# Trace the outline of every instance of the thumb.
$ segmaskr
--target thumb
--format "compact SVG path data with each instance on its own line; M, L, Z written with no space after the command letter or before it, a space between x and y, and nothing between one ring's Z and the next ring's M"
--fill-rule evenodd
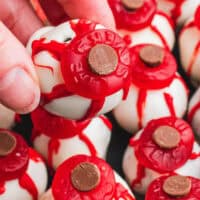
M26 113L31 111L38 105L40 96L40 92L37 79L36 73L32 61L25 48L6 27L0 20L0 81L0 103L1 103L19 113Z

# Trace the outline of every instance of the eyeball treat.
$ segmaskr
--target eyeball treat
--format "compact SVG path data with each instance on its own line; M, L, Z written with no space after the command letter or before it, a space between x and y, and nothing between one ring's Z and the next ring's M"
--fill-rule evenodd
M169 116L173 116L182 117L187 109L188 90L184 82L184 81L176 71L177 67L176 61L172 54L168 51L160 47L153 45L138 45L130 49L131 57L131 62L133 71L132 74L132 81L130 89L128 95L127 99L119 104L113 111L114 116L121 127L122 126L127 132L133 133L139 129L145 126L150 120L155 119L162 117Z
M33 149L29 148L21 136L12 132L2 129L0 131L0 199L5 200L37 200L39 197L45 190L47 186L47 172L45 164L39 155Z
M100 157L104 159L106 158L107 149L110 142L112 125L106 117L102 115L94 118L79 122L78 121L68 120L62 117L55 116L47 112L43 108L39 107L32 114L33 129L32 136L32 141L34 146L37 151L41 153L47 161L49 166L55 169L64 161L70 157L79 154L83 154Z
M200 178L200 147L197 142L194 141L193 133L189 125L184 120L171 117L168 117L150 121L145 128L137 133L130 141L123 158L123 170L125 174L127 181L131 185L132 189L144 195L150 183L155 179L161 176L165 175L174 174L174 173L186 176L192 176L190 177Z
M95 157L91 157L83 155L78 155L72 157L67 160L58 168L54 177L53 182L51 188L40 200L63 200L86 199L90 199L101 200L105 199L110 200L136 200L130 190L125 183L112 169L105 161Z
M130 65L129 52L123 39L115 33L98 24L85 20L73 20L54 27L44 28L35 33L30 40L27 48L30 50L39 77L42 95L41 105L50 113L70 119L77 120L81 120L103 114L113 109L120 101L126 97L130 83Z
M160 46L169 50L172 50L175 40L174 30L174 26L173 22L168 15L162 12L156 10L157 8L155 0L108 0L109 4L113 12L115 19L117 30L124 38L128 42L131 47L136 45L143 44L154 44Z

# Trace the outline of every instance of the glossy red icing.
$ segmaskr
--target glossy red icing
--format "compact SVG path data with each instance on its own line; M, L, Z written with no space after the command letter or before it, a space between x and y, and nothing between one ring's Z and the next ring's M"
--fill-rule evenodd
M25 171L27 167L29 159L29 149L26 143L23 138L19 135L12 132L9 132L11 134L14 136L17 142L17 144L15 148L9 155L0 157L0 182L4 182L8 180L15 179L16 179L22 175ZM8 132L8 131L9 130L0 129L0 135L1 133L2 132Z
M195 25L199 28L197 29L200 29L200 6L199 6L196 11L195 14L194 21Z
M31 178L27 173L25 173L20 177L19 181L19 185L24 189L28 191L32 197L33 200L37 200L38 198L38 192L37 188L35 184Z
M192 182L192 186L191 190L189 194L185 196L176 198L170 196L165 193L162 188L165 180L169 177L167 176L163 176L165 177L161 177L152 182L148 189L145 199L146 200L172 200L176 199L181 200L199 200L200 194L200 180L195 178L190 177L190 178Z
M127 11L127 9L125 9L121 2L121 0L108 0L110 6L114 15L116 23L117 28L120 29L124 29L131 30L135 31L143 28L149 25L151 22L153 18L156 11L156 4L155 0L145 0L143 6L137 10L130 12L132 11Z
M4 194L6 190L5 186L5 182L2 182L1 180L0 185L0 195Z
M200 109L200 102L198 103L192 107L188 114L188 122L191 123L192 123L193 118L198 110Z
M131 63L133 71L132 74L132 80L133 84L134 84L140 88L147 89L160 89L169 86L169 85L172 81L175 75L177 68L176 60L170 52L164 49L163 48L164 53L164 57L163 61L159 66L155 67L150 67L143 63L139 57L139 53L140 49L144 47L146 45L137 45L137 46L130 48L131 56Z
M103 30L96 30L84 35L85 36L74 38L65 50L61 62L61 68L63 76L67 89L72 92L84 97L90 98L94 100L101 100L107 96L113 94L121 89L125 89L126 93L130 83L130 65L129 52L123 39L115 33L111 31L101 29ZM117 51L118 57L118 65L115 71L108 75L100 76L92 72L87 61L88 53L92 47L100 43L109 45Z
M163 96L164 94L164 98L170 113L170 115L176 117L175 107L174 106L173 101L173 97L168 93L164 93Z
M139 164L137 164L137 171L136 178L132 181L131 186L133 188L137 187L138 184L140 186L142 180L145 176L146 175L145 172L145 167Z
M173 10L173 18L175 22L177 22L179 17L181 16L182 12L182 6L185 0L176 0L175 3L176 1L176 5L174 9Z
M197 153L193 152L190 157L191 160L195 160L199 158L200 158L200 153Z
M141 129L143 127L142 124L143 115L145 107L146 99L147 95L147 91L143 89L140 89L138 93L137 106L138 122L138 128Z
M112 130L112 123L107 119L109 118L107 118L103 115L99 116L99 117L107 127L109 130Z
M52 189L53 197L57 200L70 200L79 199L83 200L86 199L90 200L101 199L108 200L112 199L113 196L115 192L115 180L113 171L109 165L103 160L95 157L91 157L84 155L77 155L79 156L74 156L67 160L62 164L60 166L57 170L52 184ZM90 191L86 192L80 192L78 191L72 186L70 176L72 170L81 162L89 162L93 163L99 168L101 175L100 182L97 186L97 187Z
M39 162L43 162L43 161L41 157L36 151L31 148L29 148L29 156L31 160L37 163Z
M184 120L173 117L166 117L155 120L150 121L146 127L143 131L138 143L135 147L135 154L140 164L146 167L154 170L160 173L171 172L180 167L190 158L192 151L194 140L193 133L189 125ZM178 130L181 136L181 140L177 148L169 149L169 150L161 148L153 142L152 136L155 130L162 125L170 126Z
M115 193L112 199L113 200L135 200L135 199L128 191L128 190L123 187L124 186L119 183L117 183L116 186Z

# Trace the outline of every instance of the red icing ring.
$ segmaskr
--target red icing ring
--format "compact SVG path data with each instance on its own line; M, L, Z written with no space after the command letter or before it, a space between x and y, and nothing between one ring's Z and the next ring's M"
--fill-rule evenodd
M168 195L164 192L162 188L163 188L164 181L169 177L167 176L163 176L153 181L150 185L146 194L146 196L145 200L161 200L159 199L166 200L170 200L174 199L183 200L191 200L189 199L195 200L199 200L200 194L200 180L199 180L195 178L189 177L192 183L192 187L190 193L187 195L182 197L174 198Z
M102 29L103 30L99 30L93 31L81 37L77 37L73 39L69 45L65 49L62 56L61 63L61 68L63 76L66 86L67 90L78 95L98 100L103 98L116 92L121 89L128 89L130 82L130 63L129 52L123 39L115 33L111 31ZM118 64L115 71L108 75L100 76L92 72L87 61L88 54L91 48L97 44L103 44L110 45L116 52L118 56Z
M155 14L156 10L156 4L155 0L144 0L144 3L142 7L137 10L130 12L132 11L127 11L124 7L121 2L121 0L108 0L110 6L114 15L116 23L117 28L121 29L123 28L129 30L136 31L145 27L149 25L151 22Z
M76 155L78 156L74 156L67 160L62 164L60 166L57 170L52 184L52 189L53 195L56 200L64 200L85 199L112 199L113 196L115 191L115 180L113 171L111 167L103 160L95 157L91 157L84 155ZM100 175L100 182L95 188L90 191L86 192L80 192L75 189L72 184L70 176L72 171L78 164L82 163L83 162L89 162L95 164L99 169L101 174Z
M132 80L133 84L134 84L140 88L147 89L160 89L165 87L169 85L172 81L175 75L177 68L176 60L175 59L171 53L165 49L163 49L164 53L164 57L162 62L159 66L153 67L149 67L144 63L140 60L139 54L140 50L146 45L137 45L137 46L130 48L131 58L131 63L133 71L132 74Z
M65 118L54 115L48 112L44 109L41 107L39 107L31 113L31 118L33 123L34 129L50 137L51 138L70 138L76 135L78 131L82 131L90 122L92 120L87 120L79 122L74 120L68 120Z
M189 125L184 120L173 117L166 117L159 119L150 121L146 127L143 131L138 143L135 147L135 154L140 163L144 166L159 172L160 173L171 172L175 170L180 167L188 160L192 153L194 138L192 130ZM170 126L176 129L180 134L181 138L179 144L176 148L170 149L164 149L159 147L153 140L153 134L155 130L159 127L164 125Z
M0 159L0 182L4 182L8 180L15 179L16 179L22 176L24 173L27 167L29 159L29 150L28 146L22 137L19 135L9 131L9 133L15 137L16 141L16 146L14 150L9 154L6 156L1 156ZM2 132L8 132L8 130L0 129L0 135L1 133Z
M195 25L199 28L197 29L200 29L200 6L199 6L196 11L195 14L194 21Z

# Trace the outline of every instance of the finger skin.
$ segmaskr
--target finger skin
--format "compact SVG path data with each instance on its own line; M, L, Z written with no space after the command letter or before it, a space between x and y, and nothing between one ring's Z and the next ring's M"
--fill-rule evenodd
M44 25L42 23L36 15L31 6L28 0L0 0L0 19L23 44L27 44L26 43L31 35L38 29Z
M40 92L37 78L35 70L31 58L24 47L6 27L0 20L0 64L1 62L0 69L0 102L6 106L20 113L24 113L29 112L35 108L39 102Z
M115 30L115 25L114 18L112 14L112 12L107 2L107 0L57 0L63 8L64 8L65 11L70 18L83 18L95 21L102 24L108 28ZM44 10L47 10L49 5L48 4L49 1L47 0L41 0L39 1L43 2L43 6ZM52 4L56 1L56 0L51 0Z
M69 15L68 17L64 10L62 6L55 0L39 0L40 4L44 11L48 19L53 25L57 25L65 21L69 20Z

